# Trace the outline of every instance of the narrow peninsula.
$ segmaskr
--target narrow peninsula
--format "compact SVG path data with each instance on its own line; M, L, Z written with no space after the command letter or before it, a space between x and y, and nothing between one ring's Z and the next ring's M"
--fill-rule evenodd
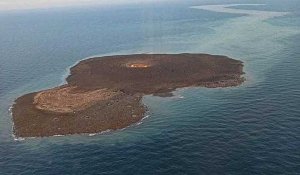
M142 103L142 96L151 94L164 97L172 95L172 91L178 88L195 86L211 88L238 86L244 81L243 74L243 63L225 56L202 54L144 54L109 56L88 59L81 61L76 65L70 69L70 75L66 78L67 84L47 90L27 94L16 99L15 103L12 108L12 114L14 125L14 133L16 137L39 137L59 135L98 133L103 131L120 129L128 126L141 120L145 114L147 108Z

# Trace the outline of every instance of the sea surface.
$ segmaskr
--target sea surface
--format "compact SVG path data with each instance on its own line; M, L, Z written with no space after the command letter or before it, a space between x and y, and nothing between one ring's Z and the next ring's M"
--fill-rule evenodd
M173 3L169 2L153 4L49 9L0 12L0 174L131 174L271 174L300 174L300 13L300 1L293 0L241 1L247 5L237 5L240 1L188 1ZM183 53L181 52L205 53L226 55L244 62L246 82L241 87L212 89L202 88L185 88L176 90L175 97L166 98L147 96L142 100L149 106L149 117L138 123L122 130L93 135L78 135L59 137L15 139L12 134L13 125L9 109L16 98L24 94L61 85L68 74L68 69L78 61L94 56L142 53ZM216 6L202 6L210 4Z

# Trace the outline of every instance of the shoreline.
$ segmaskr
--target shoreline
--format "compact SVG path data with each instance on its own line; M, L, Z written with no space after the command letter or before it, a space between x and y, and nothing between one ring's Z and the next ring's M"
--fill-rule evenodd
M198 54L185 54L143 54L123 55L96 57L89 57L76 62L70 68L64 84L53 88L23 95L17 99L11 108L11 113L13 120L13 130L14 138L21 138L59 136L81 134L96 135L105 131L118 130L126 128L134 124L140 124L146 117L147 108L142 101L142 96L149 95L164 97L172 97L175 90L183 88L192 87L221 88L239 86L245 81L242 62L220 55Z
M141 125L145 119L149 118L152 115L148 114L150 115L145 115L140 121L136 123L132 123L132 124L120 129L112 130L110 129L95 133L86 133L72 134L60 135L56 135L41 137L17 137L13 132L12 135L14 141L19 141L19 142L31 139L42 138L57 137L74 136L86 136L91 137L100 135L109 134L113 132L123 131L124 130L128 128Z
M12 136L14 141L23 141L31 139L42 138L56 137L73 136L86 136L91 137L100 135L104 134L108 134L114 132L122 131L126 129L131 127L136 126L143 124L143 121L152 116L149 114L147 115L145 115L141 120L136 123L132 123L132 124L126 127L114 130L110 130L110 129L104 131L93 133L87 133L71 134L61 135L45 136L39 137L41 136L33 137L17 137L14 132L12 132ZM150 96L154 97L165 98L183 99L186 97L181 95L176 95L164 97L162 96L158 96L151 94ZM191 88L208 88L206 87L191 86L189 87L184 87L175 89L173 92L174 94L174 92L183 90L183 91L187 90ZM217 87L213 89L227 89L238 88L243 85L244 85L246 81L243 82L243 83L236 87L232 86L233 87ZM12 104L9 108L10 115L12 118L12 110L13 106ZM14 123L12 119L12 131L14 131ZM149 112L148 110L145 112Z

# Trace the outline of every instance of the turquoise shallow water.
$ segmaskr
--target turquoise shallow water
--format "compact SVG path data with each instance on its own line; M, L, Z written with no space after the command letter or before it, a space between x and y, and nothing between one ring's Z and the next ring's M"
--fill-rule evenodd
M291 13L284 16L266 19L262 16L223 13L192 8L201 4L195 2L180 4L161 4L157 5L64 9L0 13L0 170L0 174L174 174L300 174L300 78L300 49L299 1L288 1L283 4L279 1L267 1L265 6L243 6L239 8L250 10L285 11ZM93 136L73 136L27 139L23 141L15 141L12 136L12 126L11 117L8 110L15 98L25 93L48 88L61 84L68 73L67 69L77 61L95 55L146 53L179 53L182 52L201 52L226 55L244 61L247 81L240 87L220 89L192 88L184 88L175 92L176 96L171 98L145 97L144 101L150 108L150 116L138 124L122 130Z

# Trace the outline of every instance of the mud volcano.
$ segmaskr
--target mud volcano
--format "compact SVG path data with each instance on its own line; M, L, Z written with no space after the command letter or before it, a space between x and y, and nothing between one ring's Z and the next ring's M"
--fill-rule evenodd
M245 80L242 76L243 72L243 66L242 62L224 56L201 54L140 54L136 55L132 55L110 56L90 59L81 61L70 70L70 74L67 78L67 84L51 89L33 93L27 94L18 98L13 106L12 110L14 126L14 134L18 137L36 137L73 134L90 133L98 133L102 131L120 129L139 121L145 115L146 107L142 104L141 100L144 95L152 94L159 96L171 96L173 91L177 88L196 86L211 88L236 86L241 84Z

